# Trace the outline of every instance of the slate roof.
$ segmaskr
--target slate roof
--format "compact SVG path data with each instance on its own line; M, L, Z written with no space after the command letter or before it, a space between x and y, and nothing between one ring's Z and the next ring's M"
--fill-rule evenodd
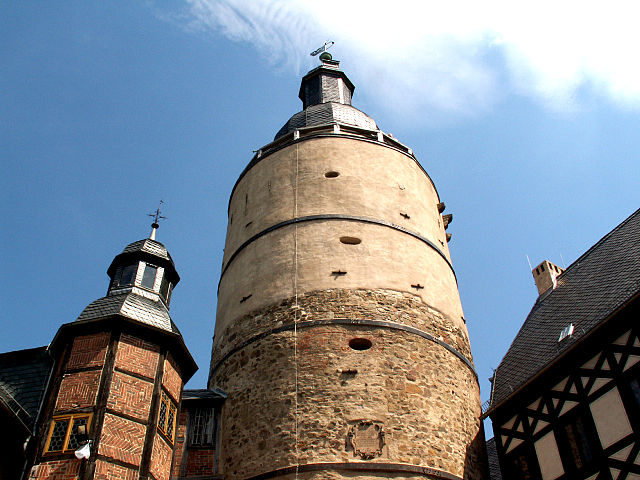
M162 258L169 261L173 264L173 261L166 247L160 242L147 238L132 243L125 247L122 254L134 253L139 251L148 253L155 256Z
M541 370L582 338L640 291L640 208L604 237L564 271L557 279L557 287L539 297L496 371L492 396L492 408L509 397L515 391L526 383ZM558 339L562 329L572 323L574 327L574 335L559 343Z
M183 389L183 395L182 400L222 400L226 399L228 395L220 389L215 389L211 390L207 389Z
M0 400L21 422L28 429L32 432L53 362L47 352L47 347L40 347L31 349L17 351L0 354Z
M323 104L312 105L304 110L293 115L277 133L274 138L275 140L297 129L305 127L316 126L335 123L349 125L372 130L378 130L376 122L365 113L350 105L334 102L321 103Z
M130 292L122 294L103 297L91 303L85 308L76 321L78 322L94 320L114 315L118 315L158 328L171 332L179 334L180 332L169 316L169 312L163 302L159 300L156 301Z
M486 442L486 446L490 478L490 480L502 480L502 478L497 451L495 440L495 438L491 438Z

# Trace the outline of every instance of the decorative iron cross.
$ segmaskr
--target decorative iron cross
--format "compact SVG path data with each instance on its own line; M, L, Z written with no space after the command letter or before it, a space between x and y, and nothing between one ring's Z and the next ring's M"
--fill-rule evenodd
M154 221L152 225L152 228L159 228L159 224L158 223L159 219L166 219L167 217L161 215L160 206L164 203L163 200L160 200L158 207L155 212L156 213L152 213L148 214L148 216L153 217Z

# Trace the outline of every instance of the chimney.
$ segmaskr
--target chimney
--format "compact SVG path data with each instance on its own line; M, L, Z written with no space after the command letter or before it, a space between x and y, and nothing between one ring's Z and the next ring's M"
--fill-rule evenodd
M545 260L533 269L532 272L540 296L551 288L555 288L557 284L555 279L565 270L547 260Z

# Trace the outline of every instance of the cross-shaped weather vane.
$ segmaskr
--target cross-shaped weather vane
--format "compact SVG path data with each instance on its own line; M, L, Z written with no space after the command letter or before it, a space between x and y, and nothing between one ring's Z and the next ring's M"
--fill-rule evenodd
M152 230L149 238L155 241L155 237L156 231L159 227L158 221L161 219L165 219L168 217L161 215L161 213L160 206L164 203L163 200L160 200L159 204L155 212L153 213L148 214L148 216L152 217L154 220L151 226L152 226Z
M335 42L331 41L326 41L323 46L322 46L310 53L311 56L317 56L317 55L327 51L327 50L333 46Z

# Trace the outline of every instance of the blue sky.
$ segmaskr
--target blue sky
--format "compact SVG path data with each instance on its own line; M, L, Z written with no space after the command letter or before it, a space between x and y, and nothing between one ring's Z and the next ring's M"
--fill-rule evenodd
M533 12L522 2L462 2L393 2L348 2L336 9L326 2L202 1L185 2L13 2L4 6L0 27L0 144L4 172L0 178L0 304L2 308L0 352L48 344L60 324L73 321L86 305L107 292L106 268L126 244L149 235L148 216L162 198L166 217L157 236L171 251L182 279L174 293L171 311L201 369L188 386L195 388L205 385L225 231L227 200L235 180L257 149L269 142L285 121L302 107L297 95L301 76L317 63L308 54L328 39L337 42L331 51L356 86L354 105L372 116L381 128L412 148L434 181L453 218L450 245L484 400L489 396L488 378L503 356L537 296L526 255L535 265L546 258L566 266L640 206L640 137L640 70L634 49L640 42L633 3L619 2L605 10L569 1L549 12L543 0Z

